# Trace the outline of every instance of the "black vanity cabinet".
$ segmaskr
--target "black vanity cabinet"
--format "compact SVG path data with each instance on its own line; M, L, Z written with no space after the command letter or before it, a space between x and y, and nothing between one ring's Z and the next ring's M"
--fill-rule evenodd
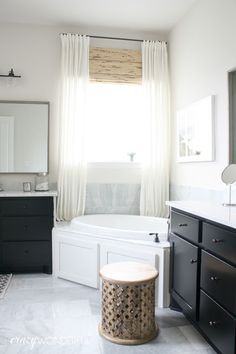
M14 273L25 272L41 272L52 273L52 240L53 216L53 197L43 197L0 197L0 272L5 273L10 272Z
M170 284L172 303L179 306L183 312L192 322L195 326L204 336L217 352L224 354L236 354L236 230L223 225L220 225L197 216L171 208L171 221L169 237L171 245L171 271Z

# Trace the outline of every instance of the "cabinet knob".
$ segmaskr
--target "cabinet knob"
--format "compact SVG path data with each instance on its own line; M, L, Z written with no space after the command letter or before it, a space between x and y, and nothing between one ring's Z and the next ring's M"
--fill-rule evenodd
M221 239L217 239L213 238L212 241L214 243L221 243L225 241Z
M24 253L27 254L29 253L29 250L25 250Z
M187 227L189 225L186 223L181 223L177 225L180 227Z
M190 262L192 264L197 263L197 260L191 259Z
M216 326L217 324L217 322L215 321L209 321L209 325L212 327Z
M215 276L211 276L210 279L210 280L215 281L219 280L220 279Z

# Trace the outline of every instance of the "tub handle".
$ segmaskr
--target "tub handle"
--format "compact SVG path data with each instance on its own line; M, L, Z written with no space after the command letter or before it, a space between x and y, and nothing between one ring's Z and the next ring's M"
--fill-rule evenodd
M149 233L150 236L155 236L154 242L160 242L158 235L158 233Z

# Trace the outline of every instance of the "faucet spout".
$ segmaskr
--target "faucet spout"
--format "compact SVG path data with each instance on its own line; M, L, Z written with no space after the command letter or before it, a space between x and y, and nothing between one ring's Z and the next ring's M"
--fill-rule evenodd
M160 242L158 235L158 233L149 233L150 236L155 236L154 242Z

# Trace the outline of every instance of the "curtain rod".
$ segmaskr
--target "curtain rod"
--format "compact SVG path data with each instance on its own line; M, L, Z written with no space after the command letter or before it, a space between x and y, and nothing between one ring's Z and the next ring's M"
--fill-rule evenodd
M87 36L91 37L89 38L102 39L116 40L129 41L138 42L142 42L145 40L137 39L124 38L114 37L99 36L89 35L85 35ZM69 34L67 33L59 33L63 35ZM159 42L163 42L165 41L157 40ZM70 34L74 34L76 33L72 33ZM165 42L166 44L168 43L166 42Z

